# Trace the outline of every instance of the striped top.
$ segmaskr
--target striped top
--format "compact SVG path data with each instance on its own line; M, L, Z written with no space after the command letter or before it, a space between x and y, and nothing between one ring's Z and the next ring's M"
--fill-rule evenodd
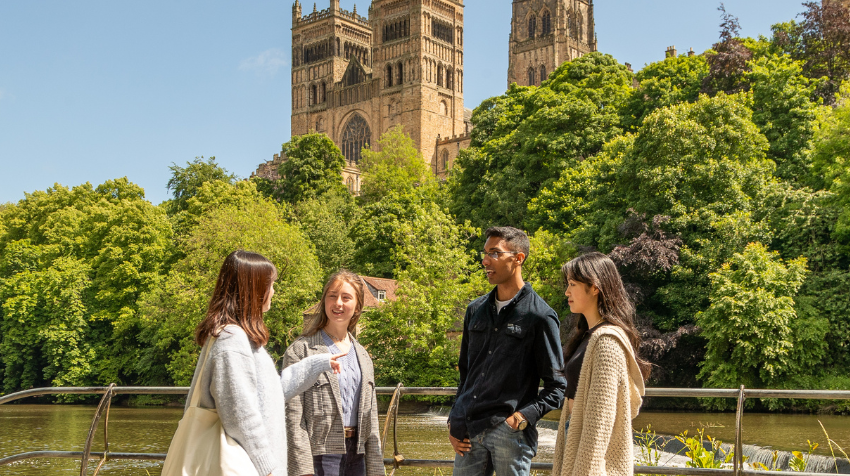
M347 354L338 360L341 365L341 372L338 376L343 410L343 425L347 427L356 427L358 424L359 408L360 404L362 375L356 352L352 343ZM324 342L332 354L339 354L341 351L326 332L322 329L322 337Z

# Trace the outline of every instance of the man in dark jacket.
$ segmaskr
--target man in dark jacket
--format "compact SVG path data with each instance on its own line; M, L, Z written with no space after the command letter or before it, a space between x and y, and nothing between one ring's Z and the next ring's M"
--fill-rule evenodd
M460 380L455 402L449 416L449 439L455 451L454 476L492 475L494 470L500 476L520 476L529 474L531 461L537 450L536 422L549 411L561 407L567 382L562 375L563 359L559 337L559 322L557 314L522 278L522 265L529 254L529 239L525 233L513 227L495 227L487 230L482 263L490 283L496 286L490 293L475 300L468 306L465 314L459 362ZM538 392L538 385L542 379L543 389Z

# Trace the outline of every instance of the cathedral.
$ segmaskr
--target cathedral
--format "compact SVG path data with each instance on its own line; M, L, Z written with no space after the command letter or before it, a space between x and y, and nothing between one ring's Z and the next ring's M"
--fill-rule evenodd
M423 157L437 177L445 177L459 151L469 146L471 110L464 107L464 6L460 0L372 0L366 17L359 15L355 6L352 11L341 10L339 0L330 0L329 8L304 14L299 0L295 0L292 11L292 107L291 132L292 136L315 132L325 133L339 146L345 158L343 181L354 195L360 192L359 164L362 147L375 145L381 134L398 124L414 140ZM508 84L538 85L563 62L596 50L592 0L513 0L513 15L509 40ZM260 166L257 175L274 177L277 163L286 159L277 155L274 160Z

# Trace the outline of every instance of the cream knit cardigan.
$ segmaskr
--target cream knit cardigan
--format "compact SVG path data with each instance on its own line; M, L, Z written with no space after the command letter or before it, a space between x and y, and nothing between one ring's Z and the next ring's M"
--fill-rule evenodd
M563 437L565 424L569 411L565 401L560 421L555 450L553 476L578 476L633 475L634 463L631 420L638 415L645 389L644 382L631 345L624 331L617 326L609 325L597 329L590 337L581 370L566 443Z

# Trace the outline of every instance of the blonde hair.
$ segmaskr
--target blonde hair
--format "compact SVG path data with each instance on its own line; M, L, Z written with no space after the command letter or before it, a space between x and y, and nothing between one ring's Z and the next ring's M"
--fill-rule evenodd
M354 314L348 325L348 332L355 333L356 325L362 313L365 293L363 281L358 275L350 271L343 269L333 274L328 280L323 289L322 296L315 314L311 315L305 325L303 335L311 336L328 325L328 318L325 307L325 299L330 291L336 289L344 283L348 283L353 287L355 292L356 304Z

